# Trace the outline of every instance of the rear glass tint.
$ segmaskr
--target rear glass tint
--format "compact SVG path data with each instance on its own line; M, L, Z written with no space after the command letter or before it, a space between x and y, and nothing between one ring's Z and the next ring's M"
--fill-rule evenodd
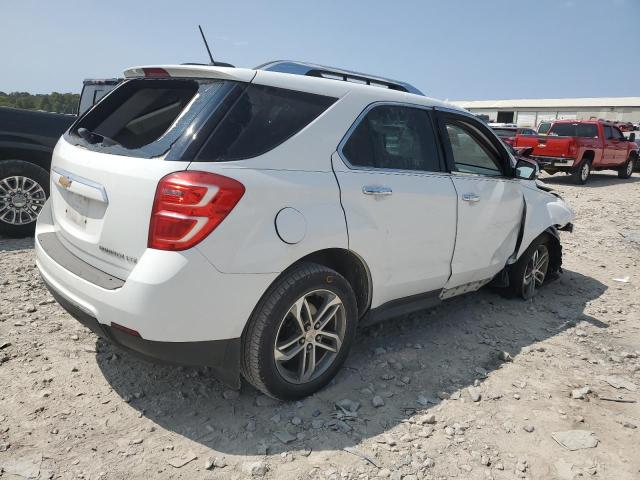
M73 143L83 145L88 149L123 155L146 157L159 156L166 152L207 102L213 99L224 82L215 80L163 79L134 79L124 83L77 122L69 133Z
M598 136L597 124L577 123L559 123L553 125L549 131L549 135L566 136L574 136L586 138L594 138Z
M551 126L551 123L541 123L538 128L538 133L539 133L543 134L548 132Z
M260 85L250 84L217 126L195 160L203 162L230 161L256 157L276 147L303 129L337 100L336 98L303 92Z
M516 129L506 129L494 128L493 131L500 137L511 137L516 135L517 131Z

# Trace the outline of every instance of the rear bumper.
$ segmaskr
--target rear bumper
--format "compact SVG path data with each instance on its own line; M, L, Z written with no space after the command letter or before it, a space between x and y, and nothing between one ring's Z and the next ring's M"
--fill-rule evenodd
M101 338L137 356L146 360L176 365L199 366L208 366L212 368L216 376L225 383L235 388L240 388L239 377L240 355L241 342L239 338L221 340L190 342L173 342L151 341L108 325L102 324L76 304L66 298L45 280L45 284L56 301L76 320Z
M576 159L572 158L557 157L535 156L532 155L531 158L537 161L541 169L547 168L557 170L568 170L572 169L575 164Z
M56 299L69 313L97 334L110 341L150 359L185 365L208 366L237 374L240 336L257 302L278 274L222 274L195 248L180 252L171 252L147 249L126 279L113 278L74 256L54 237L58 234L52 220L49 200L38 218L35 242L36 262L42 277ZM139 333L139 337L114 328L116 324Z

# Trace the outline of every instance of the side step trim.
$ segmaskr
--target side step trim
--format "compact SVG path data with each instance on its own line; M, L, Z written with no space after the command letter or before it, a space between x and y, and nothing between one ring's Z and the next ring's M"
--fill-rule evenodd
M439 295L441 290L434 291L415 295L387 302L370 310L361 321L360 324L366 326L391 319L392 318L408 314L417 311L429 309L441 303Z

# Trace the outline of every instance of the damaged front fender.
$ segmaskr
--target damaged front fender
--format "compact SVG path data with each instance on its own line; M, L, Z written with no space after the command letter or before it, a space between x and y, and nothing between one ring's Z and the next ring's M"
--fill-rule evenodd
M559 236L557 230L572 230L573 226L572 222L575 216L574 212L562 198L545 190L539 189L533 181L530 185L523 185L522 189L526 207L523 221L522 236L514 260L518 259L530 245L532 241L545 232L547 232L559 242Z

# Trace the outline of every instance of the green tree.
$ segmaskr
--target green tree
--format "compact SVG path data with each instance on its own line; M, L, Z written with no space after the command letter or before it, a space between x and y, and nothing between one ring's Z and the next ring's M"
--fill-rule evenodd
M12 92L8 93L0 91L0 106L34 110L35 109L59 113L75 113L79 100L79 94L53 92L50 94L31 94L27 92Z

